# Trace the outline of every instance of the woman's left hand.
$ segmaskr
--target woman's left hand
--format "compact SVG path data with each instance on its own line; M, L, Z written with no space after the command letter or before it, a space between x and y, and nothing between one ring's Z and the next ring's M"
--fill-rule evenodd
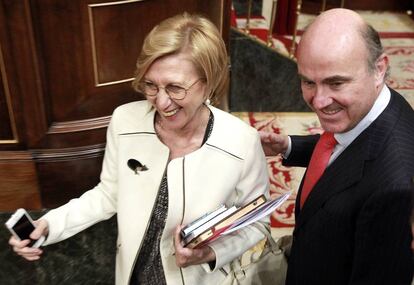
M183 226L179 225L176 228L174 237L175 253L176 262L177 266L182 267L186 267L192 265L200 264L208 262L215 260L215 253L212 248L207 245L200 248L195 249L191 249L183 247L180 232Z

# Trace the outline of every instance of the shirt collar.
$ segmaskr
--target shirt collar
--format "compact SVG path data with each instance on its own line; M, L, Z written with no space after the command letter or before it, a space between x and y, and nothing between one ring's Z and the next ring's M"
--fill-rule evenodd
M334 136L337 141L342 147L346 147L351 144L353 140L354 140L384 111L389 102L391 97L391 93L388 87L384 83L384 86L381 91L379 95L373 105L371 109L363 119L352 129L346 132L342 133L335 133Z

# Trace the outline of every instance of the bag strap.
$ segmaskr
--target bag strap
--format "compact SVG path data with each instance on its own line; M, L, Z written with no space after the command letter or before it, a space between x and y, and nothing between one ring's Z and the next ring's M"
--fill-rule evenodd
M231 273L233 274L235 279L238 280L243 280L246 276L245 277L245 272L242 268L241 266L241 262L239 258L237 258L231 262L231 268L233 272Z
M270 229L269 231L268 228L264 227L263 225L254 223L253 226L262 232L265 236L268 242L269 242L270 248L273 252L276 252L280 250L280 248L278 244L276 242L271 235Z
M271 235L270 230L263 225L259 223L253 223L252 226L253 226L263 233L266 239L269 244L269 249L274 253L280 251L280 248ZM242 268L240 258L237 258L231 262L231 268L233 271L234 276L236 280L243 280L245 277L245 272Z

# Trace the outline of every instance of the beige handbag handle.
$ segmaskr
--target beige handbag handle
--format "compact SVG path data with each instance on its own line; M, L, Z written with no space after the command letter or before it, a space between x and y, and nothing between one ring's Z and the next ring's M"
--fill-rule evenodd
M280 249L280 248L271 235L271 233L267 228L260 226L262 225L257 225L256 223L252 225L262 232L265 236L268 242L269 242L270 248L273 252L275 251L279 251Z
M269 248L273 253L277 252L281 250L278 245L274 240L269 230L265 227L259 224L255 223L251 226L253 226L263 233L265 236L268 243L269 241ZM241 259L237 258L231 262L231 268L233 269L233 273L236 280L241 280L245 278L245 271L242 269L240 260Z

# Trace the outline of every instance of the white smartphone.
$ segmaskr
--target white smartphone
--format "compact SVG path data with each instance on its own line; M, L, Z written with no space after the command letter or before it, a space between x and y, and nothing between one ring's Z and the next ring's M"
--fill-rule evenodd
M34 231L35 227L32 219L25 209L20 208L13 214L5 224L6 226L13 235L20 240L31 239L30 234ZM41 236L38 240L32 240L28 246L31 247L37 248L41 246L45 240L45 236Z

